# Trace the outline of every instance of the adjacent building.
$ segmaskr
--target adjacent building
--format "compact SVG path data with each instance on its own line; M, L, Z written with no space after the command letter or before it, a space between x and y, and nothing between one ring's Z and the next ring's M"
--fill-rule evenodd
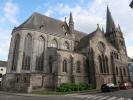
M99 89L103 83L113 83L117 84L120 82L127 81L129 80L128 65L128 60L125 42L122 31L119 25L116 26L110 11L107 6L107 13L106 32L97 25L96 30L91 33L84 33L79 31L75 29L74 24L72 13L70 13L69 22L63 21L58 20L38 13L34 13L23 23L19 26L14 28L12 32L12 36L10 46L8 62L7 73L5 79L5 83L2 87L6 90L29 91L40 88L54 88L58 86L62 83L84 83L93 84L95 88Z
M133 83L133 59L132 59L128 57L128 66L130 78L130 82L131 80Z
M0 61L0 86L2 82L2 76L6 74L7 62L5 61Z

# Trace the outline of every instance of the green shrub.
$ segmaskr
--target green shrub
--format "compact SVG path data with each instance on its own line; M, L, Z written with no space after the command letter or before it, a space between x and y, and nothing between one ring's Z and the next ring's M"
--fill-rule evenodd
M69 83L62 83L57 89L57 91L62 92L71 92L70 85Z
M78 83L79 91L88 90L89 89L89 85L85 83L80 83L79 85Z
M73 84L75 83L62 83L56 90L59 92L65 92L78 91L89 90L93 89L93 85L85 83Z
M72 83L70 85L69 83L71 91L77 91L78 89L76 84Z

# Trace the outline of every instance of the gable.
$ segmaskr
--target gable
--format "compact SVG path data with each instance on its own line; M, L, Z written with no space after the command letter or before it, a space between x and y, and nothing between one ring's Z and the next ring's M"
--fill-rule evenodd
M90 39L90 47L92 47L96 49L99 49L99 44L102 43L103 43L103 44L105 47L106 51L109 51L107 52L112 51L116 51L115 47L106 39L105 34L100 31L96 31L95 35Z

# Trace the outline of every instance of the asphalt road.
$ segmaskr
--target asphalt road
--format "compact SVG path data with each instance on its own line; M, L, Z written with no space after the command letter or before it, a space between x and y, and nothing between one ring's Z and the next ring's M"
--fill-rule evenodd
M131 90L123 90L114 92L106 93L89 94L81 94L83 95L79 94L72 94L60 96L43 96L27 95L18 95L12 94L0 93L0 100L133 100L132 97L133 99L133 89L129 89Z
M133 100L133 89L128 89L130 90L122 90L113 92L103 93L92 94L78 95L67 95L73 98L81 98L78 100Z

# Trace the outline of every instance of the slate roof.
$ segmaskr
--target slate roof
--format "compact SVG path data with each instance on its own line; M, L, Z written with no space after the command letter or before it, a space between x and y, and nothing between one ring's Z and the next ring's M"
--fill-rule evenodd
M85 47L89 44L89 40L93 37L97 30L95 30L95 31L87 35L82 38L81 39L77 47L75 48L80 48Z
M7 67L7 61L0 61L0 67Z
M75 30L74 33L76 34L75 37L77 41L78 41L89 34L82 32Z
M69 35L70 31L69 33L69 28L68 24L64 21L62 21L46 16L36 12L32 14L31 17L30 17L23 23L14 29L14 30L21 29L31 29L44 32L45 34L45 32L53 34L60 36L60 35L64 37L65 37L65 35L66 31ZM77 48L86 47L84 46L88 45L89 38L90 40L93 37L97 30L96 30L93 32L89 34L85 33L75 30L74 31L76 41L79 41L79 44ZM107 29L109 32L110 30L110 26L111 28L115 27L115 25L112 17L110 12L108 8L107 9L107 20L108 18L107 22L110 23L106 25L108 26ZM63 28L64 25L64 29ZM65 29L65 31L63 30ZM72 18L72 15L71 16Z
M17 27L17 29L20 28L26 28L31 29L40 30L41 27L41 31L47 32L45 31L52 33L64 33L62 26L66 24L62 21L58 20L57 20L41 14L34 12L36 13L33 13L31 17L22 24L21 25Z
M14 29L22 29L20 28L28 29L41 30L42 32L46 32L54 34L63 35L64 35L65 31L63 29L63 25L67 33L68 32L69 34L69 28L68 24L64 21L62 21L46 16L36 12L34 13L33 13L31 17L30 17L23 23L19 26ZM77 31L78 30L74 30L74 32L76 35L76 39L78 39L78 40L82 38L82 37L86 35L85 33Z
M85 47L89 44L89 40L91 40L95 35L97 31L99 31L103 32L104 31L100 31L102 30L98 27L96 30L91 33L87 35L82 38L81 39L77 47L75 48L78 49ZM108 46L111 46L109 47L113 49L111 50L116 50L116 49L106 38ZM103 34L105 35L104 32Z

